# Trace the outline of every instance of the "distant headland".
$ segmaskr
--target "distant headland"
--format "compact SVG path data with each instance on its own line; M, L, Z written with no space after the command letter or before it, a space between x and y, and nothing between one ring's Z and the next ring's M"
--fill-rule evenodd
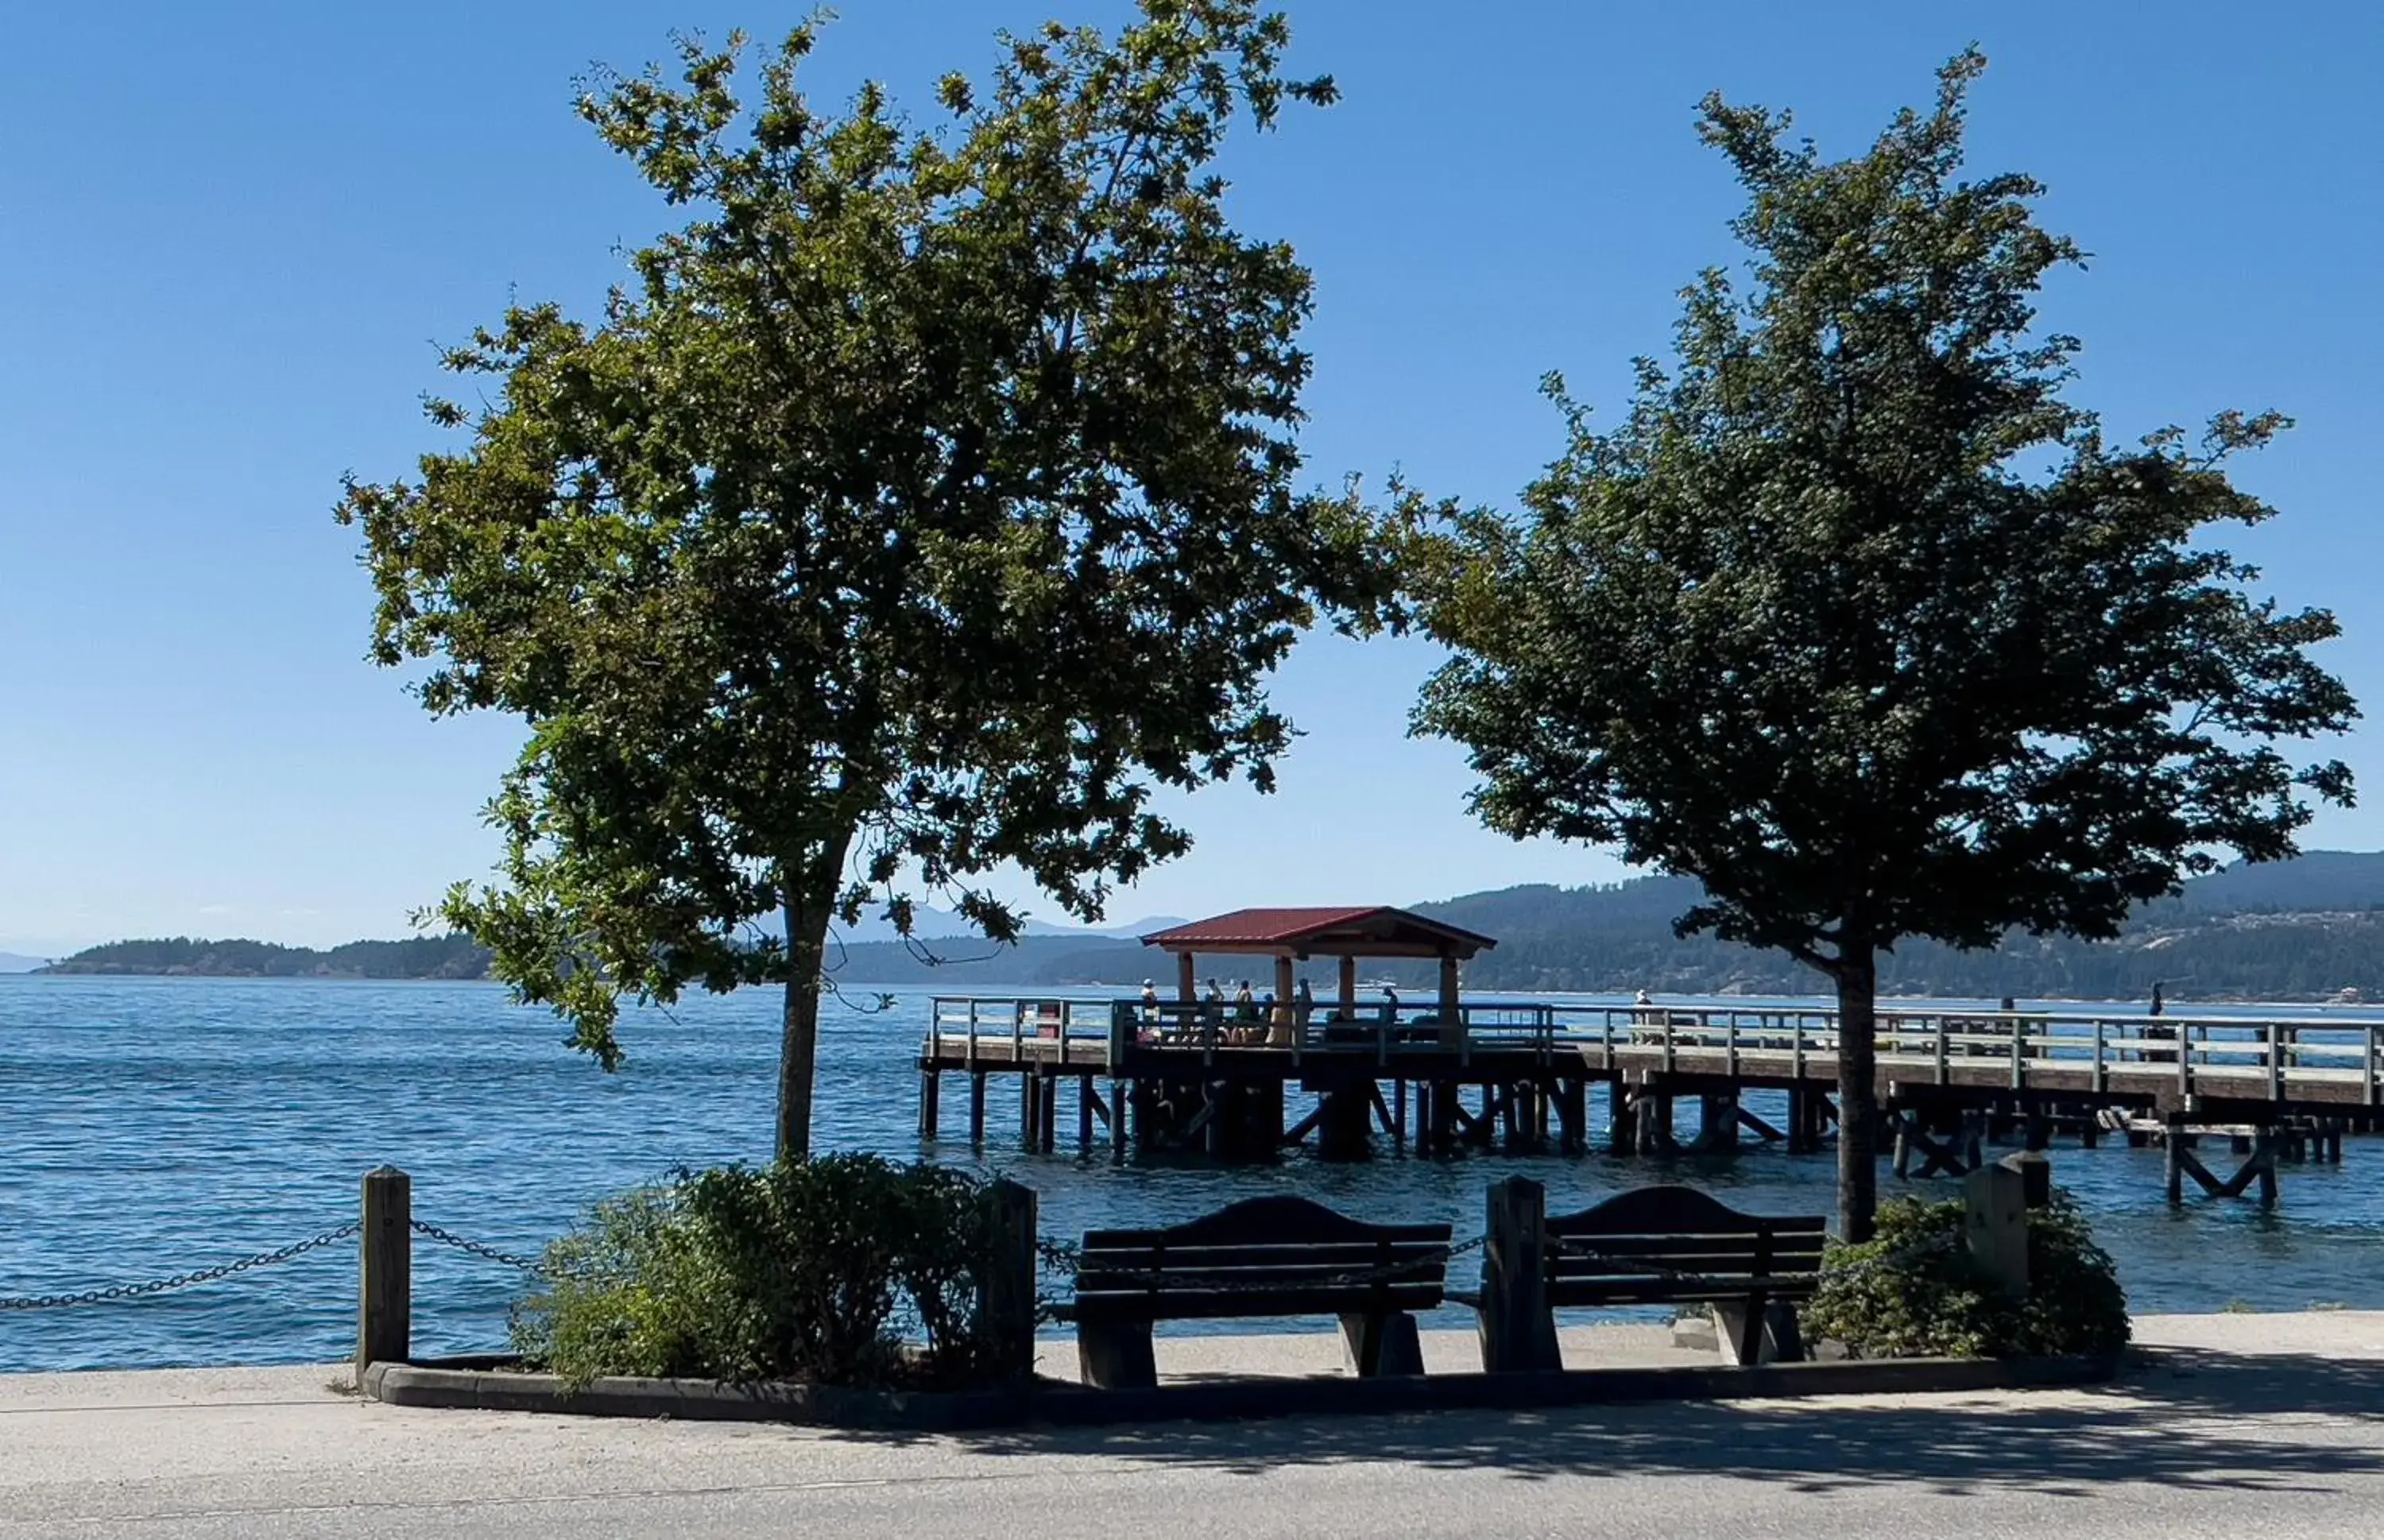
M1893 993L1953 998L2137 999L2159 981L2172 999L2292 1000L2384 1000L2384 852L2315 851L2289 863L2236 866L2188 882L2181 897L2145 906L2118 940L2104 943L2012 936L1998 951L1966 952L1913 942L1881 960L1882 987ZM1418 912L1499 938L1468 971L1470 987L1508 993L1653 991L1686 995L1812 994L1818 978L1782 957L1703 938L1680 939L1670 924L1700 897L1684 878L1649 877L1602 887L1521 886L1410 906ZM1123 933L1035 926L1012 947L951 936L952 917L923 911L922 931L949 937L917 943L855 938L831 949L835 975L855 982L962 989L1107 986L1134 988L1157 969L1132 931L1163 926L1158 918ZM477 979L489 977L489 952L464 935L354 942L321 950L245 939L171 938L119 941L90 949L40 970L47 974L360 979ZM1199 962L1202 976L1246 977L1249 960L1221 957ZM1385 964L1379 970L1406 987L1428 987L1427 964Z

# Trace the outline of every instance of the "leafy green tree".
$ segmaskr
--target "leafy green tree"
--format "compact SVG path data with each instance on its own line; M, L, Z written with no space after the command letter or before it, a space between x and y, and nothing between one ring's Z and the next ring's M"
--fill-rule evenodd
M1789 952L1834 982L1841 1035L1841 1223L1849 1241L1870 1235L1875 1197L1874 1004L1879 954L1909 937L1990 949L2011 929L2102 938L2224 850L2258 861L2289 855L2316 801L2348 802L2352 776L2340 762L2294 766L2274 745L2343 730L2354 702L2305 651L2338 633L2333 616L2250 597L2254 569L2195 538L2213 523L2258 524L2274 510L2229 483L2226 462L2288 426L2277 416L2220 415L2196 446L2173 428L2119 447L2063 394L2078 342L2034 328L2034 296L2048 271L2080 262L2077 247L2034 222L2038 183L2019 174L1960 180L1965 92L1985 63L1974 49L1944 66L1933 111L1905 111L1862 156L1832 162L1788 137L1788 117L1707 98L1700 133L1732 163L1750 197L1732 230L1752 254L1750 284L1709 269L1686 292L1673 366L1642 361L1628 417L1602 434L1551 378L1571 429L1564 453L1523 495L1523 517L1419 507L1429 629L1456 654L1425 686L1415 725L1464 744L1481 778L1472 805L1493 828L1618 845L1626 860L1703 879L1708 895L1677 926Z
M916 884L1003 940L1020 925L983 879L1014 865L1074 915L1098 917L1109 888L1187 848L1186 834L1150 812L1151 790L1244 775L1264 790L1290 727L1267 703L1264 677L1320 615L1367 627L1392 592L1383 540L1355 495L1302 495L1295 441L1310 278L1287 246L1236 232L1212 162L1235 118L1270 128L1287 99L1329 103L1333 84L1282 74L1286 24L1245 0L1149 0L1117 35L1052 26L1003 43L989 84L947 76L934 125L913 130L873 84L840 113L821 112L797 85L815 28L799 27L765 66L751 109L736 94L739 50L683 43L678 79L600 77L579 110L689 222L631 257L634 277L590 326L550 304L520 305L446 358L449 368L495 382L483 406L429 405L469 446L424 458L413 481L349 484L340 517L361 528L379 599L373 653L384 664L429 660L419 691L434 714L490 707L527 718L529 739L490 808L508 843L500 884L451 890L442 915L493 949L499 976L574 1023L578 1045L615 1064L618 1003L772 981L786 985L776 1143L805 1154L828 929L875 899L907 930Z

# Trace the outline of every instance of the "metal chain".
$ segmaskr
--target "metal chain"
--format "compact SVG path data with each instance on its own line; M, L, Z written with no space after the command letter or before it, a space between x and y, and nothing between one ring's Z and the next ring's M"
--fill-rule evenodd
M508 1253L493 1247L461 1236L440 1226L419 1219L409 1221L414 1231L459 1250L541 1277L546 1275L546 1269L542 1263Z
M350 1221L341 1225L293 1244L223 1264L144 1283L111 1285L72 1293L19 1297L0 1297L0 1311L33 1310L103 1303L146 1297L229 1277L252 1269L277 1264L359 1233L361 1222Z

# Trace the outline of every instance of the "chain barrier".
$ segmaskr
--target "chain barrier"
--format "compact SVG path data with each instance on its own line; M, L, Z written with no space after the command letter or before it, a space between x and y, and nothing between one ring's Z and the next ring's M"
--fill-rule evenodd
M548 1271L542 1263L509 1253L491 1246L468 1239L424 1220L414 1219L409 1222L415 1232L463 1252L504 1265L540 1278L548 1277Z
M222 1264L143 1283L110 1285L76 1292L19 1297L0 1297L0 1312L34 1310L97 1304L148 1297L230 1277L255 1268L276 1265L359 1233L361 1222L352 1221L299 1242Z

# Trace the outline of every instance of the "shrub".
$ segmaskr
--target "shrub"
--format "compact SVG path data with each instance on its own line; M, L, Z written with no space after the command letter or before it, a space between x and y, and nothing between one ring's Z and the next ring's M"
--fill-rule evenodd
M1904 1198L1880 1207L1875 1238L1858 1246L1833 1245L1824 1261L1822 1285L1802 1317L1807 1336L1837 1339L1856 1357L1952 1356L1956 1357L2057 1356L2115 1352L2129 1339L2126 1302L2111 1258L2095 1244L2083 1216L2066 1195L2056 1194L2051 1206L2030 1213L2030 1290L2026 1299L2012 1301L1963 1248L1966 1206L1959 1200L1930 1204Z
M983 1312L992 1239L985 1184L949 1168L896 1166L875 1156L834 1156L755 1169L739 1165L680 1174L668 1186L603 1201L546 1253L547 1287L515 1310L514 1341L525 1359L580 1386L601 1374L712 1377L741 1382L778 1378L853 1386L981 1384L994 1361Z

